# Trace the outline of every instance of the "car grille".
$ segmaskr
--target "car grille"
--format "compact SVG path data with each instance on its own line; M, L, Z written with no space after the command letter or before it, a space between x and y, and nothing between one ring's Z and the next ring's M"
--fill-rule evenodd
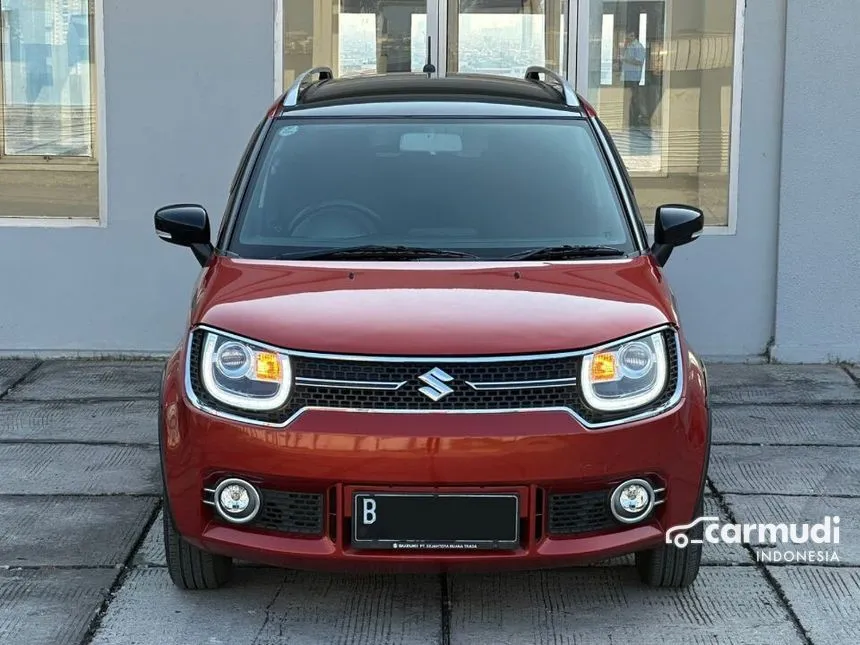
M323 495L314 493L285 492L267 489L262 489L261 494L262 507L250 525L275 531L307 535L320 535L323 530Z
M548 525L548 534L553 535L573 535L604 530L619 526L609 510L609 503L610 491L593 491L584 493L566 494L549 494Z
M516 361L496 363L444 362L437 366L456 379L445 384L454 391L438 401L434 401L420 391L426 385L418 378L435 367L431 363L356 363L337 360L298 357L293 364L297 375L330 380L379 382L403 385L396 391L348 389L314 386L297 388L293 402L306 406L392 410L486 410L510 408L534 408L564 406L571 400L571 388L575 381L579 365L579 358L569 358L539 361ZM468 384L507 384L504 389L477 390ZM558 381L563 379L568 383L563 387L537 387L541 381Z
M241 417L276 424L283 423L303 408L356 409L390 411L478 411L565 408L572 410L589 423L599 423L631 416L637 412L605 413L591 410L583 401L576 383L582 357L572 356L484 361L478 360L440 360L438 364L420 361L367 360L357 361L326 357L292 356L292 365L296 383L291 397L283 407L269 412L253 412L232 408L212 398L202 385L199 373L199 362L204 332L196 331L192 338L190 350L190 383L195 396L206 406ZM646 409L654 409L666 403L675 392L678 375L678 360L674 332L668 329L664 331L671 376L661 397ZM444 383L452 391L436 402L420 391L429 385L420 378L435 368L440 368L453 379Z

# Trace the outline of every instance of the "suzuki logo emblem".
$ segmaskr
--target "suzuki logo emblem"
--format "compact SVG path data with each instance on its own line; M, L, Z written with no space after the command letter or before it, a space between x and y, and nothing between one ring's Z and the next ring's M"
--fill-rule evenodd
M446 384L452 381L454 378L439 368L435 368L430 371L418 377L420 381L424 382L426 386L419 389L420 392L434 401L438 401L455 391Z

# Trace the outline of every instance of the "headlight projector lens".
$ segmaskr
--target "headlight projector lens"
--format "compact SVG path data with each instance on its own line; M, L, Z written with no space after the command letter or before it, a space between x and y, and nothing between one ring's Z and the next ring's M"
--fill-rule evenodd
M655 363L654 354L650 347L646 344L639 341L628 343L623 347L619 353L619 361L622 372L627 378L635 379L639 379L647 375L653 368Z
M246 375L251 365L251 355L249 349L243 344L236 342L226 342L217 350L216 357L216 364L220 372L227 378L236 379L240 378Z

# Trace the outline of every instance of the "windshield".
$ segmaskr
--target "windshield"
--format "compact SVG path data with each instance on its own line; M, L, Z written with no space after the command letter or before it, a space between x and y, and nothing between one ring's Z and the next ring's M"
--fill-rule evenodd
M483 259L496 259L546 246L599 246L634 252L629 229L607 165L586 122L580 119L403 118L333 120L281 119L274 123L256 164L232 234L229 251L243 258L301 258L302 253L367 245L407 247L465 252Z

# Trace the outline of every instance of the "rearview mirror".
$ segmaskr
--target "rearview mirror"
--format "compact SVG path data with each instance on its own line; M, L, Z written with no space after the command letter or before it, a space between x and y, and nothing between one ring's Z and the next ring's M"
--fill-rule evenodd
M422 132L410 132L402 135L400 141L400 152L426 152L432 155L439 153L455 153L462 152L462 140L460 136L456 134L446 133Z
M704 212L698 208L681 205L669 204L658 207L656 214L654 233L655 242L652 248L652 252L661 266L665 265L675 247L687 244L697 239L703 229L704 223Z
M154 220L157 235L162 239L173 244L190 247L201 265L205 265L212 253L213 248L210 242L210 225L207 211L201 206L190 204L176 204L161 208L155 213Z

